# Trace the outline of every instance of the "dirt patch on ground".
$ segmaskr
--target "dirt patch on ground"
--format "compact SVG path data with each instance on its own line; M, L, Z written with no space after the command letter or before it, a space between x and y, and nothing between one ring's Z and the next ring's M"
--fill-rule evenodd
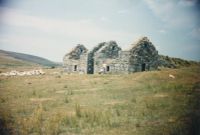
M167 97L170 96L166 93L158 93L160 94L155 94L154 97L159 98Z
M30 101L37 102L38 102L51 101L55 99L51 98L30 98Z
M109 105L122 104L126 102L124 101L110 101L112 102L107 102L103 104L105 105Z
M75 91L94 91L103 90L101 89L95 88L92 88L88 89L84 89L72 90Z
M61 90L59 91L54 92L60 94L67 92L64 90Z

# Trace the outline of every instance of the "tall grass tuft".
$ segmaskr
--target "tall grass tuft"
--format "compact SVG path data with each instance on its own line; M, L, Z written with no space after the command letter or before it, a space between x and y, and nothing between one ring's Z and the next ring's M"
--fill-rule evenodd
M69 99L67 95L64 100L65 103L69 103Z
M75 113L77 117L81 117L81 109L79 104L76 104L75 107Z
M57 135L61 133L63 131L61 130L62 124L63 118L64 118L62 114L60 113L58 113L48 119L46 122L45 127L45 133L49 135Z
M18 118L17 121L18 126L19 130L19 134L23 134L21 135L27 134L36 133L40 135L44 134L43 133L43 108L41 104L33 111L33 112L30 117L26 118Z

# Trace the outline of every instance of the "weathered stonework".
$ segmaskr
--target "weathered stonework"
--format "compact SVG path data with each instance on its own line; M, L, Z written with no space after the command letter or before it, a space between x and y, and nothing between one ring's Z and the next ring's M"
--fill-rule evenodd
M128 72L129 70L129 60L130 52L128 51L120 51L119 53L119 57L114 60L111 64L107 64L107 67L110 66L110 71L105 70L107 71L105 72L112 73L130 73Z
M154 46L149 40L147 37L142 37L137 43L132 45L133 46L130 50L129 67L129 72L133 72L144 71L156 70L158 67L158 59L159 57L158 52Z
M63 61L64 70L69 73L87 73L87 60L88 52L87 54L88 50L84 47L85 46L84 45L80 45L80 44L78 45L69 53L64 56Z
M94 73L103 73L115 71L114 68L115 66L114 65L119 57L119 53L121 50L120 46L119 48L116 42L115 41L111 41L106 43L105 44L105 45L94 54Z
M88 53L86 48L82 45L78 45L75 49L64 57L64 67L67 72L72 73L86 73L90 74L103 73L129 73L142 71L146 71L155 70L158 68L159 58L158 52L154 46L149 40L147 37L142 37L137 43L132 45L131 49L130 49L126 51L122 51L115 41L103 42L99 44L93 50Z
M88 53L88 62L87 73L89 74L93 74L94 72L94 54L100 49L107 44L105 43L107 42L104 42L100 43L96 46L93 48L93 50Z

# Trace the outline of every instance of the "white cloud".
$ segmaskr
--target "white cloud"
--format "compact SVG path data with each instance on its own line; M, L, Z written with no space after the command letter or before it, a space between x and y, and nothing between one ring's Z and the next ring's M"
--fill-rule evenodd
M104 41L113 40L117 40L118 44L123 47L124 45L128 45L127 42L134 38L135 34L123 31L117 31L109 29L104 28L97 25L94 20L89 19L73 20L66 20L47 18L36 16L30 15L25 11L21 11L8 8L3 8L3 15L1 18L1 24L5 24L10 26L18 31L23 30L21 31L31 32L27 35L24 35L23 32L19 34L15 34L14 32L6 33L0 33L0 37L1 49L21 52L33 54L51 59L57 61L61 61L62 56L78 43L86 45L89 49L93 47L100 42ZM101 19L105 20L108 18L103 17ZM35 35L36 33L40 33L40 36ZM35 33L31 36L33 29ZM48 47L48 54L47 50Z
M33 47L37 45L38 46L40 46L46 44L51 44L52 42L52 40L50 39L41 38L37 37L24 36L16 35L3 35L5 36L0 36L0 43L3 43L15 45L24 45L28 46L27 45L32 48Z
M5 44L6 43L10 43L10 40L9 39L0 37L0 43Z
M73 20L63 20L46 18L28 15L23 14L18 11L19 10L14 10L6 8L4 8L4 15L2 20L1 21L5 24L6 24L18 27L22 27L30 29L35 29L39 30L43 32L51 33L59 35L65 35L66 37L84 39L100 39L104 40L106 39L110 39L127 36L131 34L124 32L119 32L106 29L102 28L101 27L96 25L91 19ZM103 22L109 20L105 17L100 18Z
M100 18L101 21L106 22L110 21L107 17L103 16Z
M125 9L123 9L116 12L119 14L124 14L129 12L129 10Z
M169 26L174 27L190 27L195 25L197 19L197 15L195 12L189 11L185 8L188 8L184 6L183 7L183 2L185 6L187 2L188 5L192 5L196 2L193 0L184 0L177 2L179 1L171 0L165 0L167 1L161 0L163 1L157 0L144 0L148 6L156 16L162 20L165 23ZM180 4L181 2L182 4Z
M192 37L197 39L200 40L200 26L199 28L193 29L191 33L190 34Z
M177 3L180 4L182 6L188 7L195 6L195 4L199 1L197 0L181 0Z
M157 32L164 34L167 32L167 31L163 29L162 29Z
M171 15L173 14L174 10L174 5L175 7L174 3L169 0L170 1L166 1L150 0L145 0L147 4L154 14L158 17L164 22L171 22L171 18L172 20Z

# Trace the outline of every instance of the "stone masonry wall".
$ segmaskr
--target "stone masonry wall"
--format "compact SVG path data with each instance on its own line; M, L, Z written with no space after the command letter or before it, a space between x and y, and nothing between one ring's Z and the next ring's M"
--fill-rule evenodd
M64 70L69 73L87 73L87 65L88 55L87 50L84 46L79 44L80 45L78 45L69 53L64 56L63 61Z
M146 71L156 70L158 67L158 59L159 57L158 52L154 46L148 39L147 37L143 37L135 44L134 45L130 51L129 68L129 72L133 72Z
M93 50L89 52L88 54L88 58L87 73L89 74L93 74L94 72L94 56L96 52L104 46L106 45L106 42L101 42L103 43L100 43L92 49Z
M115 62L116 64L118 57L119 59L119 53L121 50L120 46L119 48L116 42L114 41L108 41L110 42L106 42L104 46L96 52L95 51L94 58L94 73L111 73L115 67Z
M68 73L87 73L87 53L80 55L80 59L76 60L74 59L67 59L67 57L64 61L64 70Z
M95 73L99 73L99 71L103 68L105 69L105 73L128 73L129 67L129 62L130 52L128 51L119 51L119 53L118 57L111 59L105 59L107 58L101 59L95 59L95 65L94 70L95 68ZM109 71L107 71L107 67L109 67Z
M74 50L67 54L65 56L63 60L65 70L69 73L86 73L91 74L96 73L94 74L101 73L130 73L135 72L146 71L157 70L159 63L159 57L158 52L154 46L149 40L147 37L141 37L143 38L139 39L137 43L133 44L132 43L132 48L127 51L122 51L115 41L103 42L97 45L93 50L88 53L86 48L82 45L78 45Z
M119 57L113 64L113 70L110 72L119 73L128 73L129 69L129 63L130 51L120 51L119 56Z

